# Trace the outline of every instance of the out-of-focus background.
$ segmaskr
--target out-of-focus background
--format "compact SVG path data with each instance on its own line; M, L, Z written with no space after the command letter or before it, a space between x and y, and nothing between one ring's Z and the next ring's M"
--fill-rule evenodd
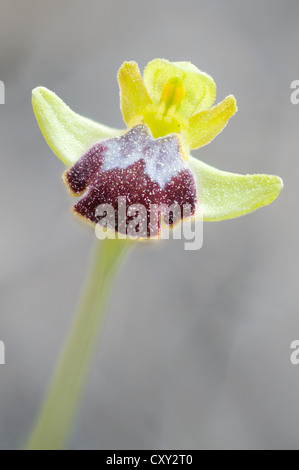
M225 222L204 224L204 247L198 251L184 251L183 241L156 243L150 247L140 246L134 251L118 276L97 355L70 445L70 449L253 449L299 449L299 368L290 363L290 343L299 338L298 237L299 107L290 103L290 83L299 77L299 4L297 0L267 0L246 2L237 0L150 0L28 1L0 0L0 78L6 85L6 104L0 106L0 223L0 340L5 341L7 365L0 367L0 449L18 449L26 438L64 342L90 261L95 237L92 230L74 218L71 212L72 201L61 180L63 165L48 148L38 128L31 107L31 90L40 84L52 89L77 112L114 127L122 127L116 73L123 60L136 60L142 69L151 58L162 57L171 60L188 60L213 76L218 86L217 102L232 92L238 100L239 112L220 136L196 153L200 159L222 169L242 173L276 173L284 179L285 189L273 204L245 217Z

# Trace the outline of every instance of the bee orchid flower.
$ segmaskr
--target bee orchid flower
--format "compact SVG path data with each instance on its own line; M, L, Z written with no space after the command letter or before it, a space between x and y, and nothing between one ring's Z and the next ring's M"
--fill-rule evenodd
M108 127L76 114L52 92L42 86L33 90L33 108L41 130L49 146L68 168L64 174L64 180L72 195L80 198L73 209L76 214L95 224L102 221L96 209L101 206L111 206L117 214L117 221L113 228L120 233L126 233L133 214L126 212L123 221L119 212L119 198L126 198L126 207L143 207L145 211L143 219L146 228L140 238L158 237L160 232L159 207L170 208L175 205L179 210L179 219L201 217L205 221L215 221L238 217L270 203L277 197L283 186L281 179L277 176L257 174L251 175L241 175L218 170L191 156L189 152L209 143L220 133L237 110L236 101L233 96L229 96L215 106L216 86L213 79L188 62L172 62L162 59L154 59L146 66L142 78L137 64L133 62L124 62L118 73L121 108L127 129L116 129ZM184 210L186 206L190 209L185 217Z
M136 229L135 238L160 237L164 214L168 214L166 220L171 228L179 220L193 220L216 221L240 216L272 202L283 188L280 177L267 175L240 175L218 170L192 157L190 151L207 144L220 133L237 110L235 98L231 95L214 107L216 87L212 78L187 62L171 62L156 58L146 66L142 78L136 62L124 62L118 73L121 107L126 129L115 129L99 124L74 112L54 93L43 87L33 89L33 107L40 128L49 146L67 167L64 173L64 180L72 195L79 198L74 207L74 213L94 224L106 227L106 232L113 233L117 240L107 238L96 245L90 279L86 285L71 331L50 387L27 445L27 450L59 450L65 446L84 385L85 380L94 352L107 298L115 275L125 255L133 244L119 238L131 238L129 229L135 212L141 212ZM123 200L123 207L118 203Z

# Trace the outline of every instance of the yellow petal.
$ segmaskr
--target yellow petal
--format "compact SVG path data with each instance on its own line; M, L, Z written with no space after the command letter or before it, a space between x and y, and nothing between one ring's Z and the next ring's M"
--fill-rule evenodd
M124 120L127 125L129 125L133 118L141 113L148 105L152 104L151 99L143 83L141 75L138 66L136 62L124 62L118 73L118 79L120 91L121 108Z
M170 62L164 59L154 59L145 68L143 76L144 83L154 104L157 106L160 102L164 86L171 78L178 78L182 80L185 90L185 96L181 104L179 112L186 118L203 110L210 108L214 104L216 93L216 86L214 80L208 75L200 70L189 62Z
M188 162L189 167L193 170L196 182L198 199L201 206L201 211L204 221L218 221L238 217L246 214L272 202L278 195L283 187L283 182L278 176L258 174L248 175L243 175L231 173L219 170L208 165L190 156Z
M46 141L51 149L61 161L67 165L72 165L94 144L100 140L117 136L124 131L115 129L99 124L72 111L57 95L46 88L42 87L38 87L33 90L32 95L32 101L34 112L40 128Z
M234 96L228 96L227 98L217 105L209 110L203 111L193 116L189 120L189 124L188 128L190 149L195 149L205 145L212 141L224 128L227 124L228 120L236 113L237 109L236 101Z

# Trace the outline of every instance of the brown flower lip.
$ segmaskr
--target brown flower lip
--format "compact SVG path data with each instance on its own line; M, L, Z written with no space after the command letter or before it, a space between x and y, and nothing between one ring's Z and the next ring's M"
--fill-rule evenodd
M84 195L73 207L74 212L80 216L95 224L101 224L101 219L97 214L97 208L103 204L112 206L116 215L116 220L110 227L120 232L126 231L133 217L127 215L129 206L138 204L146 208L147 227L146 237L159 236L161 227L159 219L154 225L152 220L157 220L157 216L153 214L153 208L179 206L181 220L184 216L183 207L188 205L190 209L190 216L195 213L197 200L195 180L182 155L180 140L177 135L173 134L157 139L153 138L147 126L139 125L132 128L122 136L98 142L87 151L64 175L64 180L72 194L76 196ZM126 221L120 219L120 215L118 211L118 198L126 196ZM172 226L175 222L171 214L168 223ZM104 222L110 224L106 217Z

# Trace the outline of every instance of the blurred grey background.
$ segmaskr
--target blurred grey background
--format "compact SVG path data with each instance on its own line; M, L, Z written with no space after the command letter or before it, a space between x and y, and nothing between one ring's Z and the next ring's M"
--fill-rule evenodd
M136 60L142 69L151 58L162 57L172 60L189 60L213 76L218 86L217 102L232 92L238 100L239 112L220 136L196 153L199 158L219 168L242 173L256 172L278 174L284 179L285 189L274 204L245 217L225 222L204 224L204 247L198 252L183 251L183 242L165 242L135 249L118 277L110 304L104 331L70 445L70 449L299 449L299 368L290 364L290 343L299 338L298 235L299 107L290 103L290 82L299 78L299 1L266 0L246 2L237 0L152 0L42 1L0 0L0 79L6 84L6 104L0 106L0 199L0 288L1 292L0 337L6 344L7 365L0 367L0 449L19 449L28 434L68 330L91 258L95 233L71 215L71 200L61 180L63 166L46 145L36 123L31 107L31 89L41 84L52 89L76 111L112 126L122 126L116 73L123 60Z

